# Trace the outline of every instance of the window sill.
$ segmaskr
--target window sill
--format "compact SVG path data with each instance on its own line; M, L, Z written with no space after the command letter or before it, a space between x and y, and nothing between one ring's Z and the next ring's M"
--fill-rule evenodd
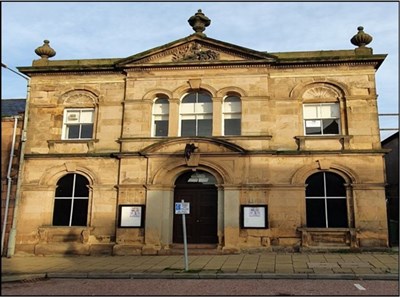
M340 143L340 148L341 150L345 150L349 149L351 136L347 135L309 135L305 136L295 136L294 138L298 147L297 150L304 150L308 149L307 144L308 146L308 142L321 141L323 141L330 140L335 142L336 141Z
M72 227L64 226L47 226L43 227L38 227L38 233L39 241L43 243L44 242L48 243L49 242L76 242L87 243L89 239L90 234L94 229L94 227L80 226L70 226Z
M355 228L318 228L306 227L296 228L301 234L301 243L302 247L321 246L327 246L331 245L340 246L348 246L352 248L357 248L358 246L357 233Z

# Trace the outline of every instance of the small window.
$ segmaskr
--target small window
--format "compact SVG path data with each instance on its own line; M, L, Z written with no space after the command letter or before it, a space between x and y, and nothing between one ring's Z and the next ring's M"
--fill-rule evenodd
M213 109L211 96L207 93L203 92L194 92L185 96L182 101L180 107L181 113L181 136L212 136L212 115Z
M58 181L55 196L53 215L53 226L87 226L88 199L89 195L88 181L84 176L77 174L67 174Z
M168 98L164 97L155 100L153 107L153 131L152 135L155 136L168 136L169 114L169 103Z
M348 227L347 210L347 205L346 192L343 178L336 174L328 172L321 172L311 175L306 181L307 186L306 189L306 213L307 227L334 228L341 228Z
M304 123L305 135L336 135L340 134L340 118L339 103L323 103L321 104L305 104L303 107L303 113Z
M229 135L241 135L241 101L239 97L235 96L229 96L225 98L223 105L223 119L224 131L224 135L228 136Z
M94 109L66 109L64 112L63 138L64 139L89 139L93 138Z

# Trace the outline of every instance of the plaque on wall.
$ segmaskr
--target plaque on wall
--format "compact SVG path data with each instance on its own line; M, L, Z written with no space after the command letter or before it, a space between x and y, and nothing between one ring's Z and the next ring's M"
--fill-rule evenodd
M268 205L241 205L241 220L240 218L241 224L241 228L245 229L249 228L249 229L253 228L254 229L267 229L268 227Z
M144 224L144 213L145 205L119 205L119 225L117 225L121 228L143 228Z

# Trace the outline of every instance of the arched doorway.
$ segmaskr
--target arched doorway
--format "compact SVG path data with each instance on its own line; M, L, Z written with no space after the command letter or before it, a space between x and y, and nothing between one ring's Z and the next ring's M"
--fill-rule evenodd
M190 203L190 214L186 216L187 243L192 244L211 244L218 243L217 230L218 197L215 177L206 171L194 171L184 173L175 181L174 204L183 200ZM182 216L174 214L173 225L173 243L183 243Z

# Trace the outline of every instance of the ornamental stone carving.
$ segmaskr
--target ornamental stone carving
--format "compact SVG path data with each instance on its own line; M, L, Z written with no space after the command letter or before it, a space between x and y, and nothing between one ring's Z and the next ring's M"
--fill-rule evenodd
M352 37L350 41L351 41L352 44L362 48L369 44L372 41L373 37L363 31L365 29L361 26L360 26L356 29L358 29L358 33Z
M335 98L335 99L339 97L339 94L337 93L333 90L329 88L323 86L319 86L307 90L303 95L302 98L305 99L322 99Z
M203 50L201 45L197 43L191 43L176 50L173 54L172 60L173 62L186 61L207 61L218 60L219 58L219 53L215 51L211 50Z
M46 60L56 55L56 51L49 46L49 40L44 40L44 44L41 46L35 49L35 53L43 59Z
M194 16L190 17L188 21L190 25L196 33L195 34L200 36L202 37L206 37L206 35L202 32L204 31L206 27L210 25L211 21L208 17L205 16L201 9L199 9L197 13Z

